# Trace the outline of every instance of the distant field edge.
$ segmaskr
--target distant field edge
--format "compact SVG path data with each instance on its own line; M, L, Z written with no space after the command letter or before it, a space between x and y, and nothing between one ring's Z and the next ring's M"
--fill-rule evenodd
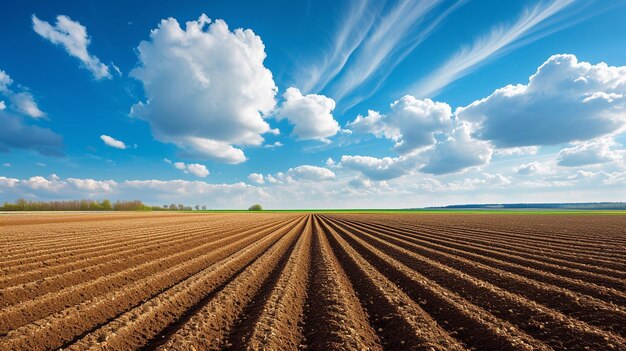
M571 215L575 214L582 215L626 215L626 210L596 210L566 209L301 209L287 210L267 209L269 210L258 211L236 210L217 210L195 211L188 211L195 213L257 213L261 212L272 213L365 213L416 214L517 214L524 215L535 214L558 215Z

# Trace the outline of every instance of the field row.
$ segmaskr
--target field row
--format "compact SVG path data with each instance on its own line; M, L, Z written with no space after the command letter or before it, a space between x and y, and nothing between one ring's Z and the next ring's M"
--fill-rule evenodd
M626 350L626 297L624 283L626 268L615 250L598 251L594 238L605 237L620 243L625 235L611 232L621 218L608 220L607 229L569 228L576 245L567 243L567 230L544 233L545 240L540 242L542 225L508 228L502 223L490 227L474 218L439 215L439 221L424 215L382 215L218 214L165 218L156 216L149 218L69 221L61 224L72 229L64 242L62 232L44 236L56 223L9 226L11 233L2 237L3 275L0 284L0 349L14 350L91 349L191 350L252 349L363 350L404 349L427 350ZM35 242L30 253L17 238ZM534 240L546 250L531 250Z

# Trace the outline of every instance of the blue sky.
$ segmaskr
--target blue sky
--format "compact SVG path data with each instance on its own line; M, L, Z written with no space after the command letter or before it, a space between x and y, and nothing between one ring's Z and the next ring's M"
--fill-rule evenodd
M0 200L92 198L141 199L150 204L172 203L205 204L212 208L238 208L257 201L269 208L414 207L464 203L495 202L622 201L626 194L626 33L622 30L626 1L438 1L353 1L267 2L220 1L186 2L23 1L2 5L0 31L4 48L0 54Z

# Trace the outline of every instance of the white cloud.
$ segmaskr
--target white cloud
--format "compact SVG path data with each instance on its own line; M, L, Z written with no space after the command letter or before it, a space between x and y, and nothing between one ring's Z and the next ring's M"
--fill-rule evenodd
M75 188L79 190L82 190L90 192L100 192L109 193L114 191L117 186L116 182L112 180L99 181L92 179L88 179L66 178L66 183Z
M263 146L266 148L278 148L284 146L281 142L277 141L271 144L267 144Z
M451 108L447 103L435 102L429 99L421 100L411 96L407 95L391 104L391 110L386 116L374 111L368 111L368 116L364 117L359 115L355 120L347 124L348 128L359 133L368 133L395 141L394 148L401 154L411 153L435 143L435 134L449 131L452 126L451 118L452 114Z
M248 179L252 182L259 184L263 184L265 183L263 175L259 173L253 173L248 176Z
M126 197L139 198L149 203L169 204L170 203L181 203L191 204L196 203L203 204L207 204L209 208L247 208L254 203L264 203L270 199L270 196L260 188L249 185L242 182L231 184L213 184L202 181L170 180L127 180L118 185L119 192L124 193Z
M367 156L356 156L344 155L341 159L340 166L345 169L354 170L359 172L369 179L378 180L387 180L397 178L405 175L415 168L416 160L405 157L405 156L393 158L391 157L378 158Z
M526 146L528 147L523 147L503 148L494 150L494 154L500 156L508 156L531 155L536 155L539 150L539 146Z
M562 149L557 156L558 165L569 167L576 167L618 161L622 159L626 154L626 150L616 150L615 148L621 146L611 138L601 138L595 140L584 142L575 143L572 147Z
M55 45L59 45L65 49L68 54L79 59L86 69L90 71L96 80L112 78L108 66L102 63L96 56L89 54L88 47L91 41L87 33L86 27L64 15L60 15L56 17L56 23L53 27L50 23L40 20L34 15L32 16L33 28L35 32Z
M508 26L501 25L491 28L488 34L478 38L469 46L464 47L444 64L424 79L420 81L411 89L416 97L431 97L435 95L450 83L466 75L488 59L496 56L512 48L511 44L522 39L526 39L523 44L527 44L550 32L540 33L529 39L529 34L537 34L538 29L547 28L546 21L564 10L573 3L573 0L556 0L556 1L540 3L531 8L526 8L516 22Z
M0 71L0 93L5 93L9 90L9 86L14 82L11 78L5 71L1 70Z
M13 81L9 75L1 69L0 72L0 93L8 98L12 105L11 104L12 109L20 113L36 119L45 116L45 113L40 110L32 94L26 91L16 92L9 87L13 84ZM7 109L5 101L0 101L0 111Z
M148 121L156 138L161 141L175 144L185 150L185 154L214 159L229 163L239 163L246 160L243 151L232 145L261 145L263 141L261 134L272 131L263 118L274 109L277 90L270 71L262 64L266 56L263 41L251 30L238 29L231 31L223 20L213 22L203 14L197 21L189 21L183 30L175 18L163 19L158 27L151 31L150 39L139 44L138 50L140 65L129 74L143 83L147 101L135 104L131 110L131 115Z
M173 203L182 203L190 205L195 203L208 204L210 208L247 208L251 204L259 202L263 203L269 199L269 195L259 188L242 183L226 184L212 184L201 181L171 180L128 180L122 181L69 178L62 179L54 174L47 177L35 176L25 179L17 179L0 176L0 193L6 198L24 198L44 200L91 198L100 199L120 200L139 199L146 203L159 205Z
M0 193L2 192L3 188L5 189L14 188L18 183L19 185L19 179L14 178L10 178L2 176L0 176Z
M267 174L266 179L269 182L267 183L274 184L281 182L273 176L272 175L268 175Z
M362 175L354 175L338 166L335 177L324 181L293 179L288 172L264 176L265 186L261 187L241 182L232 184L213 184L202 181L145 179L116 181L92 179L63 178L53 175L46 177L38 176L22 179L0 176L0 193L2 198L10 200L20 198L49 200L88 198L118 200L139 199L151 205L159 205L175 203L208 205L209 208L247 208L254 203L260 203L266 208L402 208L468 203L543 202L547 197L556 202L609 201L622 201L626 193L626 173L618 169L613 171L603 170L587 171L561 167L558 173L540 177L515 177L497 170L473 172L437 177L415 173L395 179L378 181Z
M528 163L524 164L514 167L513 170L516 174L521 175L527 176L540 175L549 174L553 172L553 168L548 164L535 161Z
M507 177L501 174L482 173L480 176L471 178L465 178L449 182L443 182L434 178L425 178L410 186L414 190L431 192L432 193L461 192L465 192L475 190L481 188L487 188L491 189L504 187L508 185L512 184L511 180Z
M489 140L498 147L514 147L544 145L552 145L575 141L582 141L618 133L623 130L626 124L626 81L626 66L620 67L609 66L604 63L595 65L585 62L579 62L574 55L554 55L545 62L529 80L527 85L511 85L498 89L488 97L474 102L466 107L457 109L456 115L461 119L477 123L475 136L484 140ZM610 99L601 98L609 95Z
M10 167L13 165L11 163L7 162L3 163L3 166L6 167Z
M301 165L301 166L290 168L287 173L290 177L297 181L321 181L333 179L335 178L335 173L327 168L309 165Z
M201 164L193 163L187 164L183 162L173 162L168 159L164 159L165 162L172 165L177 169L182 171L187 174L191 174L195 176L204 178L210 174L210 173L206 166Z
M126 149L127 147L125 143L110 136L106 135L101 135L100 138L105 144L111 147L119 149Z
M209 171L205 165L198 164L196 163L191 163L193 164L188 164L186 168L187 172L188 172L198 177L205 177L209 175Z
M457 2L445 10L439 12L439 16L432 13L443 3L439 0L414 1L410 0L401 0L390 6L384 6L377 2L373 2L375 8L364 14L362 20L356 22L348 29L348 33L355 35L360 41L357 48L350 44L345 48L333 48L345 51L341 53L349 63L337 78L331 89L333 97L338 101L353 93L375 77L380 83L410 53L432 33L445 18L463 2ZM373 87L369 86L366 95L373 94L380 85ZM364 38L358 38L360 33L369 33ZM354 12L347 15L354 16ZM337 66L343 67L343 63Z
M312 65L301 67L299 84L305 92L322 90L330 80L340 73L343 68L352 54L362 42L375 21L376 17L375 13L371 11L369 1L354 1L349 3L345 11L346 17L339 21L340 26L332 39L332 44L330 49L325 52L324 58L314 58Z
M50 191L54 191L58 190L58 187L54 187L55 183L54 179L49 180L41 176L33 176L26 180L22 180L20 183L24 184L27 187L33 190L37 190L41 189Z
M34 118L40 118L46 115L40 110L37 105L31 93L25 92L21 92L11 95L10 98L11 102L20 113L27 115Z
M302 140L318 140L328 142L327 138L335 135L340 130L339 126L332 113L335 107L334 100L322 95L310 94L304 95L296 88L290 86L283 95L284 101L275 114L276 120L288 119L290 123L295 125L291 134Z
M463 171L467 168L486 164L490 161L493 151L491 145L487 142L471 138L472 129L470 124L465 122L459 122L457 127L450 133L446 139L438 143L431 149L424 152L421 156L426 159L425 164L419 171L432 174L445 174Z

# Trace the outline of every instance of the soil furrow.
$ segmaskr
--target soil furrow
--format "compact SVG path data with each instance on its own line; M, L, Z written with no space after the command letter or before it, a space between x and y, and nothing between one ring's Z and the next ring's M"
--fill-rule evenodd
M146 279L154 279L159 277L164 273L154 274L160 272L166 272L172 270L179 271L178 275L171 275L164 280L169 282L176 278L174 283L189 275L201 270L214 263L216 258L223 253L226 248L246 246L270 232L274 229L272 228L248 236L249 231L243 232L172 256L161 258L151 261L140 267L134 267L111 276L104 276L88 283L78 286L69 287L59 292L45 295L35 300L25 302L0 310L0 333L4 334L11 330L27 324L82 302L105 294L110 291L120 291L127 285Z
M510 240L493 236L487 236L476 239L465 231L459 229L431 230L425 230L417 227L394 224L387 222L389 224L380 224L369 221L367 225L386 227L393 227L406 230L410 234L424 238L439 239L446 239L453 242L468 244L483 248L487 247L493 250L516 254L526 258L530 258L539 260L558 265L562 265L584 270L589 270L596 273L611 276L618 278L626 278L626 274L619 262L588 258L589 257L580 257L579 254L552 252L541 248L536 245L525 245L518 243L513 244Z
M326 350L348 349L353 350L382 350L379 339L369 323L368 318L349 280L336 258L332 253L328 239L316 216L314 220L314 236L311 269L309 279L307 306L305 316L303 349Z
M189 237L188 233L178 234L175 242L158 241L152 245L138 246L109 255L95 257L93 260L82 260L78 262L55 266L60 273L50 276L43 275L27 276L28 279L38 279L16 286L1 288L0 295L5 307L21 300L31 300L42 295L60 290L69 285L77 285L97 277L114 274L130 267L140 266L154 259L155 255L166 257L180 252L184 252L196 247L236 234L237 228L220 232L214 231L208 232L202 231L195 237ZM261 230L272 225L256 227L255 230Z
M616 335L606 332L574 319L558 313L540 305L458 271L438 264L428 259L423 258L409 251L349 226L345 233L350 236L353 242L362 248L375 254L382 264L394 269L403 275L408 283L411 270L418 272L451 291L455 291L464 298L498 317L508 321L525 332L557 349L579 350L590 349L622 349L617 345L626 345L626 340ZM360 233L357 238L355 233Z
M201 310L218 294L230 285L273 245L290 233L300 231L301 225L292 226L286 225L273 233L249 246L245 249L237 252L161 294L149 300L140 306L128 312L96 331L86 336L68 349L73 350L84 350L99 347L113 350L147 348L171 334Z
M510 262L506 260L494 258L468 250L463 246L455 247L438 244L434 241L425 240L414 237L403 236L402 238L418 245L439 251L458 255L471 260L496 268L529 278L583 294L595 297L601 300L617 304L621 306L626 306L626 294L619 290L600 286L580 280L561 276L546 270L541 270ZM391 231L402 234L402 230L391 229L387 229Z
M301 234L309 218L305 218L304 222L285 236L285 238L248 268L230 284L217 294L173 333L168 336L165 340L147 345L144 350L160 349L165 350L187 350L191 349L214 350L228 349L233 346L228 336L234 334L238 318L249 317L245 312L249 310L250 304L255 304L260 293L268 288L274 289L273 276L280 276L286 266L289 259L298 253L296 248L301 246Z
M310 266L310 257L312 234L312 215L307 215L307 224L303 230L299 241L294 250L294 254L290 258L264 308L247 342L246 349L287 350L293 350L299 347L302 337L302 331L299 323L302 319L304 304L307 294L306 290L308 273Z
M433 309L433 300L428 301L421 299L419 303L408 296L405 289L401 289L385 274L354 250L336 231L330 220L323 216L322 225L328 236L332 249L341 264L370 318L370 323L378 335L381 341L388 349L445 350L462 350L466 348L478 348L482 345L491 345L502 350L531 350L530 345L525 343L513 344L508 336L495 331L487 316L479 314L474 316L464 308L453 302L448 305L443 298L439 301L435 294L434 302L443 302L439 305L446 307ZM537 348L541 350L547 350L547 348Z
M622 324L626 317L626 310L617 306L588 296L575 293L569 290L556 287L535 280L531 280L515 274L485 265L451 254L426 248L396 236L387 234L382 230L372 230L359 224L350 223L363 231L381 238L424 257L437 261L441 264L458 270L520 295L588 323L626 337L626 326Z

